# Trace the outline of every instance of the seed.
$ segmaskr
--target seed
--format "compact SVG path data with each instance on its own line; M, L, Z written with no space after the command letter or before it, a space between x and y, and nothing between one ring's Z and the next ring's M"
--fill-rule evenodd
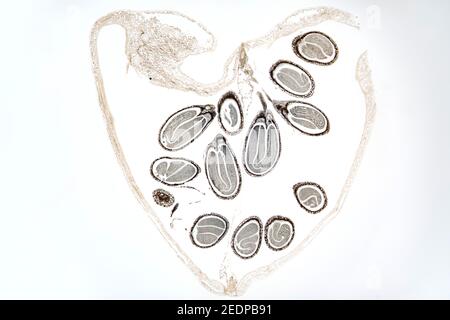
M197 105L195 106L191 106L180 110L169 117L160 129L159 137L159 141L162 147L170 151L179 150L185 147L201 135L215 117L216 113L213 105L205 105L203 106Z
M199 216L195 221L191 229L190 236L193 244L201 248L208 248L213 246L219 242L223 238L226 233L228 229L228 222L225 217L214 213Z
M228 144L224 136L219 133L210 144L208 144L205 155L205 170L208 181L213 191L219 198L226 199L233 199L239 193L241 185L241 173L235 156L231 148Z
M323 210L327 205L327 197L323 188L319 185L315 183L309 182L297 183L293 188L295 196L300 206L308 212L314 214L319 212Z
M200 167L192 161L184 158L161 157L157 159L152 163L150 171L151 175L157 180L167 185L175 186L183 184L192 180L197 176L200 171Z
M223 95L218 104L219 121L224 131L231 135L237 134L241 130L243 126L243 116L241 104L237 96L234 92L229 92Z
M258 114L251 125L244 144L244 153L243 157L244 161L244 167L249 174L255 176L263 176L272 170L279 160L281 151L281 145L280 132L271 112L267 111Z
M246 219L237 227L233 235L232 240L232 248L235 253L241 258L246 259L253 257L257 253L259 249L261 244L262 234L262 224L261 220L257 217L253 216Z
M314 81L312 77L306 70L299 66L289 61L280 60L271 67L270 72L271 79L279 86L285 91L297 97L302 97L304 98L309 97L313 94L315 85Z
M312 31L297 37L293 40L292 45L294 52L297 56L309 62L320 65L329 65L335 62L338 56L338 48L335 42L327 35L321 32L316 31Z
M156 204L157 204L164 207L169 207L173 205L175 200L172 194L167 191L163 189L157 189L153 191L153 198Z
M288 247L292 241L295 233L294 224L289 218L281 216L274 216L268 220L265 226L265 240L268 247L273 250L278 251L282 250Z
M296 101L290 101L286 102L277 102L276 107L277 111L284 117L289 124L301 132L310 135L316 136L326 134L329 130L329 122L327 117L320 109L309 103Z

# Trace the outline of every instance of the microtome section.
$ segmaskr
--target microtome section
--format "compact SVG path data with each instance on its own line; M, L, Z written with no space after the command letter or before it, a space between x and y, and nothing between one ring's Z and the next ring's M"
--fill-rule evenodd
M228 229L228 222L226 218L218 214L212 213L199 216L195 221L191 229L190 236L192 241L195 246L202 248L208 248L213 246L217 244L225 235Z
M305 98L309 97L314 93L315 83L311 75L306 70L290 61L286 61L282 60L277 62L271 67L270 74L271 79L283 90L288 93L297 97Z
M269 248L275 251L279 251L284 249L288 247L292 241L294 237L295 231L293 222L289 218L281 216L274 216L267 221L265 228L265 242Z
M184 158L166 157L162 157L157 159L152 163L150 171L152 176L158 181L167 185L174 186L181 185L194 179L198 175L200 171L200 167L192 161Z
M319 184L310 182L297 183L293 188L295 196L300 206L308 212L313 214L317 213L321 211L326 207L327 203L327 197L325 192L323 188Z
M244 259L248 259L256 255L259 250L261 244L262 236L262 229L263 229L261 220L257 217L249 217L242 222L236 229L233 235L232 240L232 248L236 255Z
M235 295L242 294L252 279L267 274L296 254L338 213L349 190L369 137L375 112L375 100L367 56L350 29L358 27L356 17L334 8L310 8L293 14L263 36L240 44L228 57L221 76L212 83L204 83L196 79L199 70L186 74L182 65L192 56L209 52L215 48L216 40L206 28L191 18L172 11L142 12L123 10L114 12L98 20L92 28L90 46L98 97L114 152L133 192L163 236L181 259L207 287L215 292ZM114 118L107 99L100 66L98 47L99 32L104 26L118 24L126 30L125 51L129 65L153 87L151 96L158 96L163 103L147 111L137 106L131 116ZM351 137L360 133L360 117L365 123L355 156L341 151L359 141ZM330 169L317 159L335 155L337 165ZM144 142L146 150L140 145L143 131L152 134L151 141ZM125 130L131 119L136 121L134 130ZM337 155L329 148L342 144ZM286 152L288 148L315 152ZM333 210L327 210L327 202L333 200ZM321 32L321 25L329 31L329 35ZM358 108L365 104L365 114ZM134 147L121 148L130 142ZM350 121L352 126L338 125ZM148 182L140 178L146 173ZM297 158L284 159L289 154ZM343 183L340 193L338 187Z
M278 102L275 106L277 110L290 125L301 132L312 136L323 135L329 131L329 122L327 117L320 109L309 103L297 101L289 101L285 102Z
M212 190L219 198L226 199L233 199L239 193L241 185L241 175L239 166L235 156L232 150L224 136L220 134L218 134L211 143L207 145L205 156L205 170L208 182Z
M233 92L228 92L222 96L218 104L218 108L219 120L221 126L225 132L231 135L237 134L243 127L244 122L243 117L242 107L239 99L237 95Z
M191 106L180 110L169 117L160 129L159 138L160 145L165 149L171 151L179 150L185 147L192 142L199 136L201 135L215 117L216 113L213 105L205 105L203 106Z
M271 112L267 111L265 112L260 112L255 118L251 125L245 140L244 147L244 153L243 157L244 161L244 167L249 174L255 176L263 176L272 170L279 160L281 151L281 143L280 132Z
M309 62L320 65L329 65L335 62L338 56L338 48L335 42L327 35L321 32L316 31L312 31L304 34L298 37L293 40L292 45L294 52L297 56Z

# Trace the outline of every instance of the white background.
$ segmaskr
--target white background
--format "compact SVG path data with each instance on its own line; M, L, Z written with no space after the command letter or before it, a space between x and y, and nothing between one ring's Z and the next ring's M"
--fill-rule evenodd
M174 9L198 20L220 38L239 34L242 40L258 37L295 10L312 6L329 5L359 15L369 44L377 95L378 111L374 131L358 175L341 213L302 253L268 278L254 283L242 298L250 299L379 298L450 298L450 203L449 144L450 131L449 66L450 48L448 41L450 3L446 1L295 1L246 1L245 5L235 1L148 1L18 1L2 8L1 19L0 164L0 298L190 298L218 298L204 289L163 240L132 195L114 157L99 108L90 65L88 42L90 27L100 16L117 9L155 10ZM367 8L374 5L380 10L380 24L373 23L373 15L367 14ZM254 23L244 22L249 16Z

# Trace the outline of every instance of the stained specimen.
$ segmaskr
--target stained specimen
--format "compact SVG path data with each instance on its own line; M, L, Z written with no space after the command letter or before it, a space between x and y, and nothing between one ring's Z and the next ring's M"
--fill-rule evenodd
M155 160L152 164L150 170L151 175L157 180L164 184L174 186L181 185L192 180L197 176L200 171L200 167L192 161L184 158L177 157L162 157Z
M288 247L294 238L295 230L293 222L289 218L281 216L275 216L270 218L267 222L265 226L265 240L268 247L273 250L277 251L282 250Z
M254 256L258 251L260 247L262 238L262 230L263 228L261 220L258 217L254 216L246 219L237 227L233 235L232 240L232 248L236 255L244 259L248 259Z
M175 200L173 195L169 192L163 189L155 189L152 194L154 199L155 203L163 207L169 207L173 205Z
M228 229L228 222L226 218L218 214L212 213L199 216L193 224L190 232L190 236L193 244L201 248L208 248L213 246L219 242L225 235Z
M295 196L300 206L308 212L313 214L317 213L321 211L326 207L327 203L327 197L325 192L321 186L316 183L310 182L297 183L293 188Z
M235 156L232 150L224 136L220 134L218 134L211 143L207 146L205 158L205 170L208 181L213 191L219 198L226 199L233 199L239 193L241 185L241 176L240 169Z
M335 62L338 56L338 48L335 42L327 35L321 32L317 31L311 31L297 37L293 40L292 45L295 54L299 57L309 62L320 65L329 65Z
M199 136L201 135L215 117L216 113L213 105L195 105L180 110L169 117L160 129L159 137L159 141L162 147L170 151L179 150L185 147L192 142Z
M309 97L314 93L315 83L311 75L306 70L290 61L281 60L276 63L271 67L270 72L271 79L282 89L290 94L295 96L304 98Z
M169 245L206 288L220 294L242 295L252 280L270 273L299 253L340 212L361 161L374 120L375 98L365 48L359 44L357 19L350 14L333 8L311 8L294 13L260 37L241 42L233 52L229 52L221 74L208 83L201 80L212 79L208 69L196 70L194 60L207 67L208 60L202 61L203 54L211 51L218 41L202 24L182 14L166 11L117 11L100 18L92 28L90 45L93 71L101 109L114 153L133 193ZM283 159L276 164L276 170L266 177L256 178L245 177L244 188L236 188L240 183L239 167L233 161L217 161L205 178L200 176L194 166L177 161L155 161L150 178L146 162L162 156L185 157L194 161L206 171L197 158L206 152L206 146L219 132L224 135L233 151L240 150L237 159L244 166L245 141L261 106L254 102L258 94L267 92L271 95L262 111L270 110L282 134L283 142ZM120 68L124 65L100 63L99 59L118 48L109 41L99 41L103 36L102 27L116 24L126 32L119 39L124 39L126 61L140 77L119 77L113 81L108 77L121 73L110 72L102 74L103 67ZM295 175L319 178L327 193L319 188L297 187L295 196L303 208L292 197L285 200L284 195L294 183L285 185ZM242 212L257 213L264 217L271 212L282 212L295 223L295 235L289 233L291 224L285 219L271 217L263 227L256 219L243 222L240 228L235 228L244 218ZM217 226L198 217L202 213L221 212L233 225L233 231L224 231L224 220L216 217ZM126 114L109 107L109 102L118 106L125 101L109 95L111 89L121 91L122 98L130 97ZM305 133L316 135L329 132L325 139L305 138L285 126L284 121ZM304 34L324 26L339 46L339 53L333 41L314 32L309 37ZM307 104L297 101L316 94L319 109L304 108ZM236 93L238 106L231 99L221 106L208 106L204 104L221 102L230 91ZM271 71L266 58L292 60L277 64ZM210 152L209 156L217 159L231 153L226 147L224 151ZM304 208L316 212L325 205L328 196L329 205L318 215L306 214ZM344 136L333 129L341 122L349 134ZM176 113L174 108L167 112L171 105L192 106ZM332 166L315 160L333 156ZM146 85L149 89L137 99L136 92ZM216 194L231 198L238 193L236 200L222 201ZM210 249L198 249L212 244L221 237L221 242ZM295 159L289 159L287 148L292 148ZM263 240L269 248L257 249ZM270 109L280 104L279 114ZM332 114L330 109L338 106L339 112ZM205 193L199 191L209 187L214 191ZM153 190L161 187L165 189L152 195ZM256 251L255 259L241 259L252 255ZM167 150L167 154L160 153L162 147ZM221 124L213 122L216 115ZM252 173L245 167L244 175ZM332 64L323 67L314 64ZM341 152L332 152L336 146ZM104 81L111 83L105 88Z
M281 145L280 132L271 112L269 111L258 113L251 125L245 140L243 159L245 169L250 175L257 176L263 176L272 170L278 162L281 151Z
M277 102L275 106L277 110L286 120L292 126L303 133L314 136L326 134L329 130L329 122L327 117L320 109L309 103L297 101L288 101L286 102Z
M242 107L238 97L235 93L230 91L222 96L218 104L219 121L224 131L231 135L235 135L242 129L243 125L243 118Z

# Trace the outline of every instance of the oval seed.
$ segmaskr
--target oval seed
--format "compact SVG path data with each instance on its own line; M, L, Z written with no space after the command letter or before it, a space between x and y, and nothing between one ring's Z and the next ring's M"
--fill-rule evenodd
M211 247L215 245L223 238L226 233L228 229L228 222L225 217L217 214L212 213L199 216L195 221L191 229L190 236L193 244L201 248L207 248Z
M200 167L192 161L184 158L161 157L157 159L152 163L150 171L152 176L157 180L167 185L175 186L183 184L192 180L197 176L200 171Z
M233 199L239 193L241 185L241 173L235 156L231 148L228 144L224 136L220 134L218 134L211 143L207 145L205 160L205 170L208 181L213 191L219 198L226 199Z
M323 135L329 131L329 121L325 114L318 108L311 104L297 101L290 101L276 104L276 108L289 124L301 132L306 134L315 136L318 135Z
M299 57L309 62L320 65L329 65L335 62L338 56L338 48L335 42L327 35L321 32L316 31L312 31L304 34L300 36L295 38L292 43L293 49L295 54Z
M159 141L162 147L170 151L179 150L185 147L192 142L199 136L201 135L215 117L216 113L213 105L205 105L203 106L191 106L180 110L169 117L160 129L159 137Z
M309 182L297 183L293 188L295 196L300 206L308 212L313 214L317 213L321 211L326 207L327 203L327 197L325 192L321 186L315 183Z
M289 218L280 216L274 216L267 221L265 228L265 240L268 247L273 250L278 251L282 250L288 247L292 241L295 233L294 224Z
M253 257L258 251L260 247L262 238L262 224L261 220L257 217L249 217L242 222L236 229L233 235L232 240L232 248L235 253L241 258L246 259Z
M295 96L304 98L312 96L315 86L314 81L312 77L306 70L299 66L291 62L287 61L279 61L273 65L270 71L270 75L272 80L285 91Z
M256 117L251 125L244 144L244 167L248 173L254 176L263 176L272 170L279 160L281 151L281 142L279 129L271 113L268 111L266 112L260 112Z
M175 200L172 194L169 192L163 189L157 189L153 191L153 198L156 204L157 204L164 207L169 207L173 205Z
M239 100L237 96L234 92L228 92L221 98L218 104L218 108L219 120L221 126L228 134L233 135L238 133L242 129L243 125L243 117L242 108Z

